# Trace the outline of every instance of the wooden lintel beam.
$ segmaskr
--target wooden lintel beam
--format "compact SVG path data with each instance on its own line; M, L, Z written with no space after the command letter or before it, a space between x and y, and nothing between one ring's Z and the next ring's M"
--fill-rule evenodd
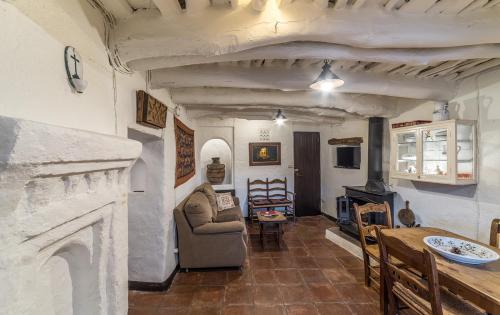
M362 137L352 137L350 138L333 138L328 140L328 144L331 145L359 145L364 142Z

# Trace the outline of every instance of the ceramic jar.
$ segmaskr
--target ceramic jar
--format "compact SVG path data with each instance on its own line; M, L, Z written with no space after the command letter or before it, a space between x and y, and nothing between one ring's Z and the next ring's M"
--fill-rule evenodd
M213 157L212 159L212 163L207 165L207 171L206 175L208 180L211 184L220 184L224 181L225 175L225 165L220 163L220 157Z
M434 122L448 120L449 118L448 103L438 102L435 104L435 108L433 114L433 120Z

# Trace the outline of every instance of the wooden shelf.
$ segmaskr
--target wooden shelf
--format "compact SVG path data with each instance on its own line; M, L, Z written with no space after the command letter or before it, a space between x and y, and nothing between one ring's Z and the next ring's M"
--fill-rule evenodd
M359 145L364 142L362 137L352 137L350 138L338 138L340 139L334 138L328 140L328 144L333 145Z

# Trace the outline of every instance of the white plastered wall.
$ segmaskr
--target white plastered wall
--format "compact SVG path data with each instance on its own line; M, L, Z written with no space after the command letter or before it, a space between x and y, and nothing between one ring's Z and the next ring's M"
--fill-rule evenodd
M200 151L200 166L201 170L200 175L202 182L208 181L206 173L207 171L207 166L213 162L212 158L217 157L220 159L220 163L225 165L225 174L224 179L221 185L232 186L233 179L232 172L232 164L233 156L231 148L225 140L216 138L213 138L204 143Z
M175 161L175 141L172 111L168 112L166 129L160 131L135 124L135 94L138 89L147 89L144 74L137 72L131 75L115 72L116 80L116 99L113 89L113 71L109 65L103 42L103 22L100 13L85 0L49 0L41 2L16 1L15 5L22 9L22 12L8 2L0 2L0 28L8 31L2 33L2 45L0 45L0 85L2 89L0 96L0 115L31 120L62 126L127 137L127 128L131 127L160 138L164 143L164 166L161 202L158 206L159 216L155 219L162 224L158 229L152 229L148 232L162 239L161 254L154 266L143 265L137 268L150 271L146 274L138 275L132 280L158 282L164 281L176 266L173 208L199 183L198 174L182 185L174 189ZM64 48L67 44L76 47L83 59L84 79L89 82L84 94L73 93L67 81L64 65ZM164 90L149 91L154 96L171 107L176 106L171 101L168 92ZM190 127L196 130L196 124L187 118L184 110L181 110L180 119Z
M324 130L328 130L329 125L321 126L288 122L283 125L277 125L274 121L231 119L218 120L212 119L205 119L197 122L200 130L200 136L199 147L205 141L212 138L225 140L229 143L234 145L233 150L234 164L234 188L236 191L236 196L239 197L244 215L247 216L247 179L283 178L287 177L289 190L294 191L294 171L293 132L300 131L320 132L321 142L322 142L321 151L321 168L326 167L324 163L327 153L323 144L327 142L328 133L324 133ZM277 166L249 166L249 142L263 142L260 137L260 129L269 130L269 138L268 142L281 142L281 165ZM322 193L329 193L328 190L322 190ZM324 201L325 196L321 195Z
M450 118L477 120L479 116L478 131L479 139L478 143L479 151L478 165L479 175L479 185L463 186L457 186L433 184L391 179L390 182L393 188L398 194L395 206L397 210L403 207L404 200L409 200L411 209L416 213L417 221L425 226L433 226L442 228L476 239L487 242L489 238L489 230L492 218L500 218L500 73L500 69L484 73L466 80L460 85L458 96L450 102ZM431 102L427 102L391 120L389 123L416 120L432 120L432 112L435 105Z
M337 212L336 197L346 194L343 186L362 186L366 184L367 176L368 140L368 124L367 120L352 120L346 122L341 125L325 126L322 129L321 139L322 161L322 212L336 218ZM332 138L348 138L350 137L363 137L363 142L361 145L361 160L360 169L351 169L335 168L336 162L336 146L328 145L328 140Z
M480 117L478 125L479 147L479 185L456 186L417 182L387 178L388 165L387 161L390 145L386 135L384 153L384 178L397 193L395 204L395 213L404 206L404 200L410 200L410 207L416 214L417 222L425 226L439 227L476 239L487 242L489 237L489 229L492 218L500 218L500 149L500 70L495 70L468 79L461 83L457 97L450 102L450 118L476 120ZM343 185L364 185L366 180L368 121L361 121L348 121L339 126L323 127L322 140L322 151L329 151L330 156L323 155L323 161L329 160L322 164L322 193L323 203L322 212L336 217L336 197L344 194ZM332 146L325 143L329 137L339 138L363 135L361 170L347 170L333 168ZM432 120L434 102L425 102L420 105L403 113L398 117L389 120L389 125L396 122L419 120ZM478 104L480 104L480 115L478 115ZM397 217L395 224L399 224Z

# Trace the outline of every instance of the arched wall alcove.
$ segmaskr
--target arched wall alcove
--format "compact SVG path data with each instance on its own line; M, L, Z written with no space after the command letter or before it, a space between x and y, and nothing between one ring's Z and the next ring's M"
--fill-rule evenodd
M142 158L139 158L135 163L132 168L130 174L130 192L146 192L147 184L147 172L148 172L146 164Z
M40 272L41 282L45 292L51 292L51 298L44 301L44 310L50 310L50 314L61 315L72 314L76 315L93 314L99 313L98 305L100 304L98 285L99 282L97 268L92 262L92 256L89 249L84 245L76 243L69 243L52 255L42 266Z
M132 167L130 175L130 188L128 196L128 247L129 251L128 264L129 280L141 282L164 282L164 269L167 237L165 236L166 230L165 225L166 211L172 211L166 208L166 186L165 178L171 174L166 171L165 146L164 140L141 131L129 128L127 137L142 143L142 149L141 156Z
M225 164L225 176L224 180L221 185L232 185L233 183L232 176L233 178L233 156L231 148L229 144L225 140L218 138L214 138L205 142L202 147L200 153L201 177L203 182L208 181L206 173L207 171L207 165L212 163L212 157L219 157L221 164Z

